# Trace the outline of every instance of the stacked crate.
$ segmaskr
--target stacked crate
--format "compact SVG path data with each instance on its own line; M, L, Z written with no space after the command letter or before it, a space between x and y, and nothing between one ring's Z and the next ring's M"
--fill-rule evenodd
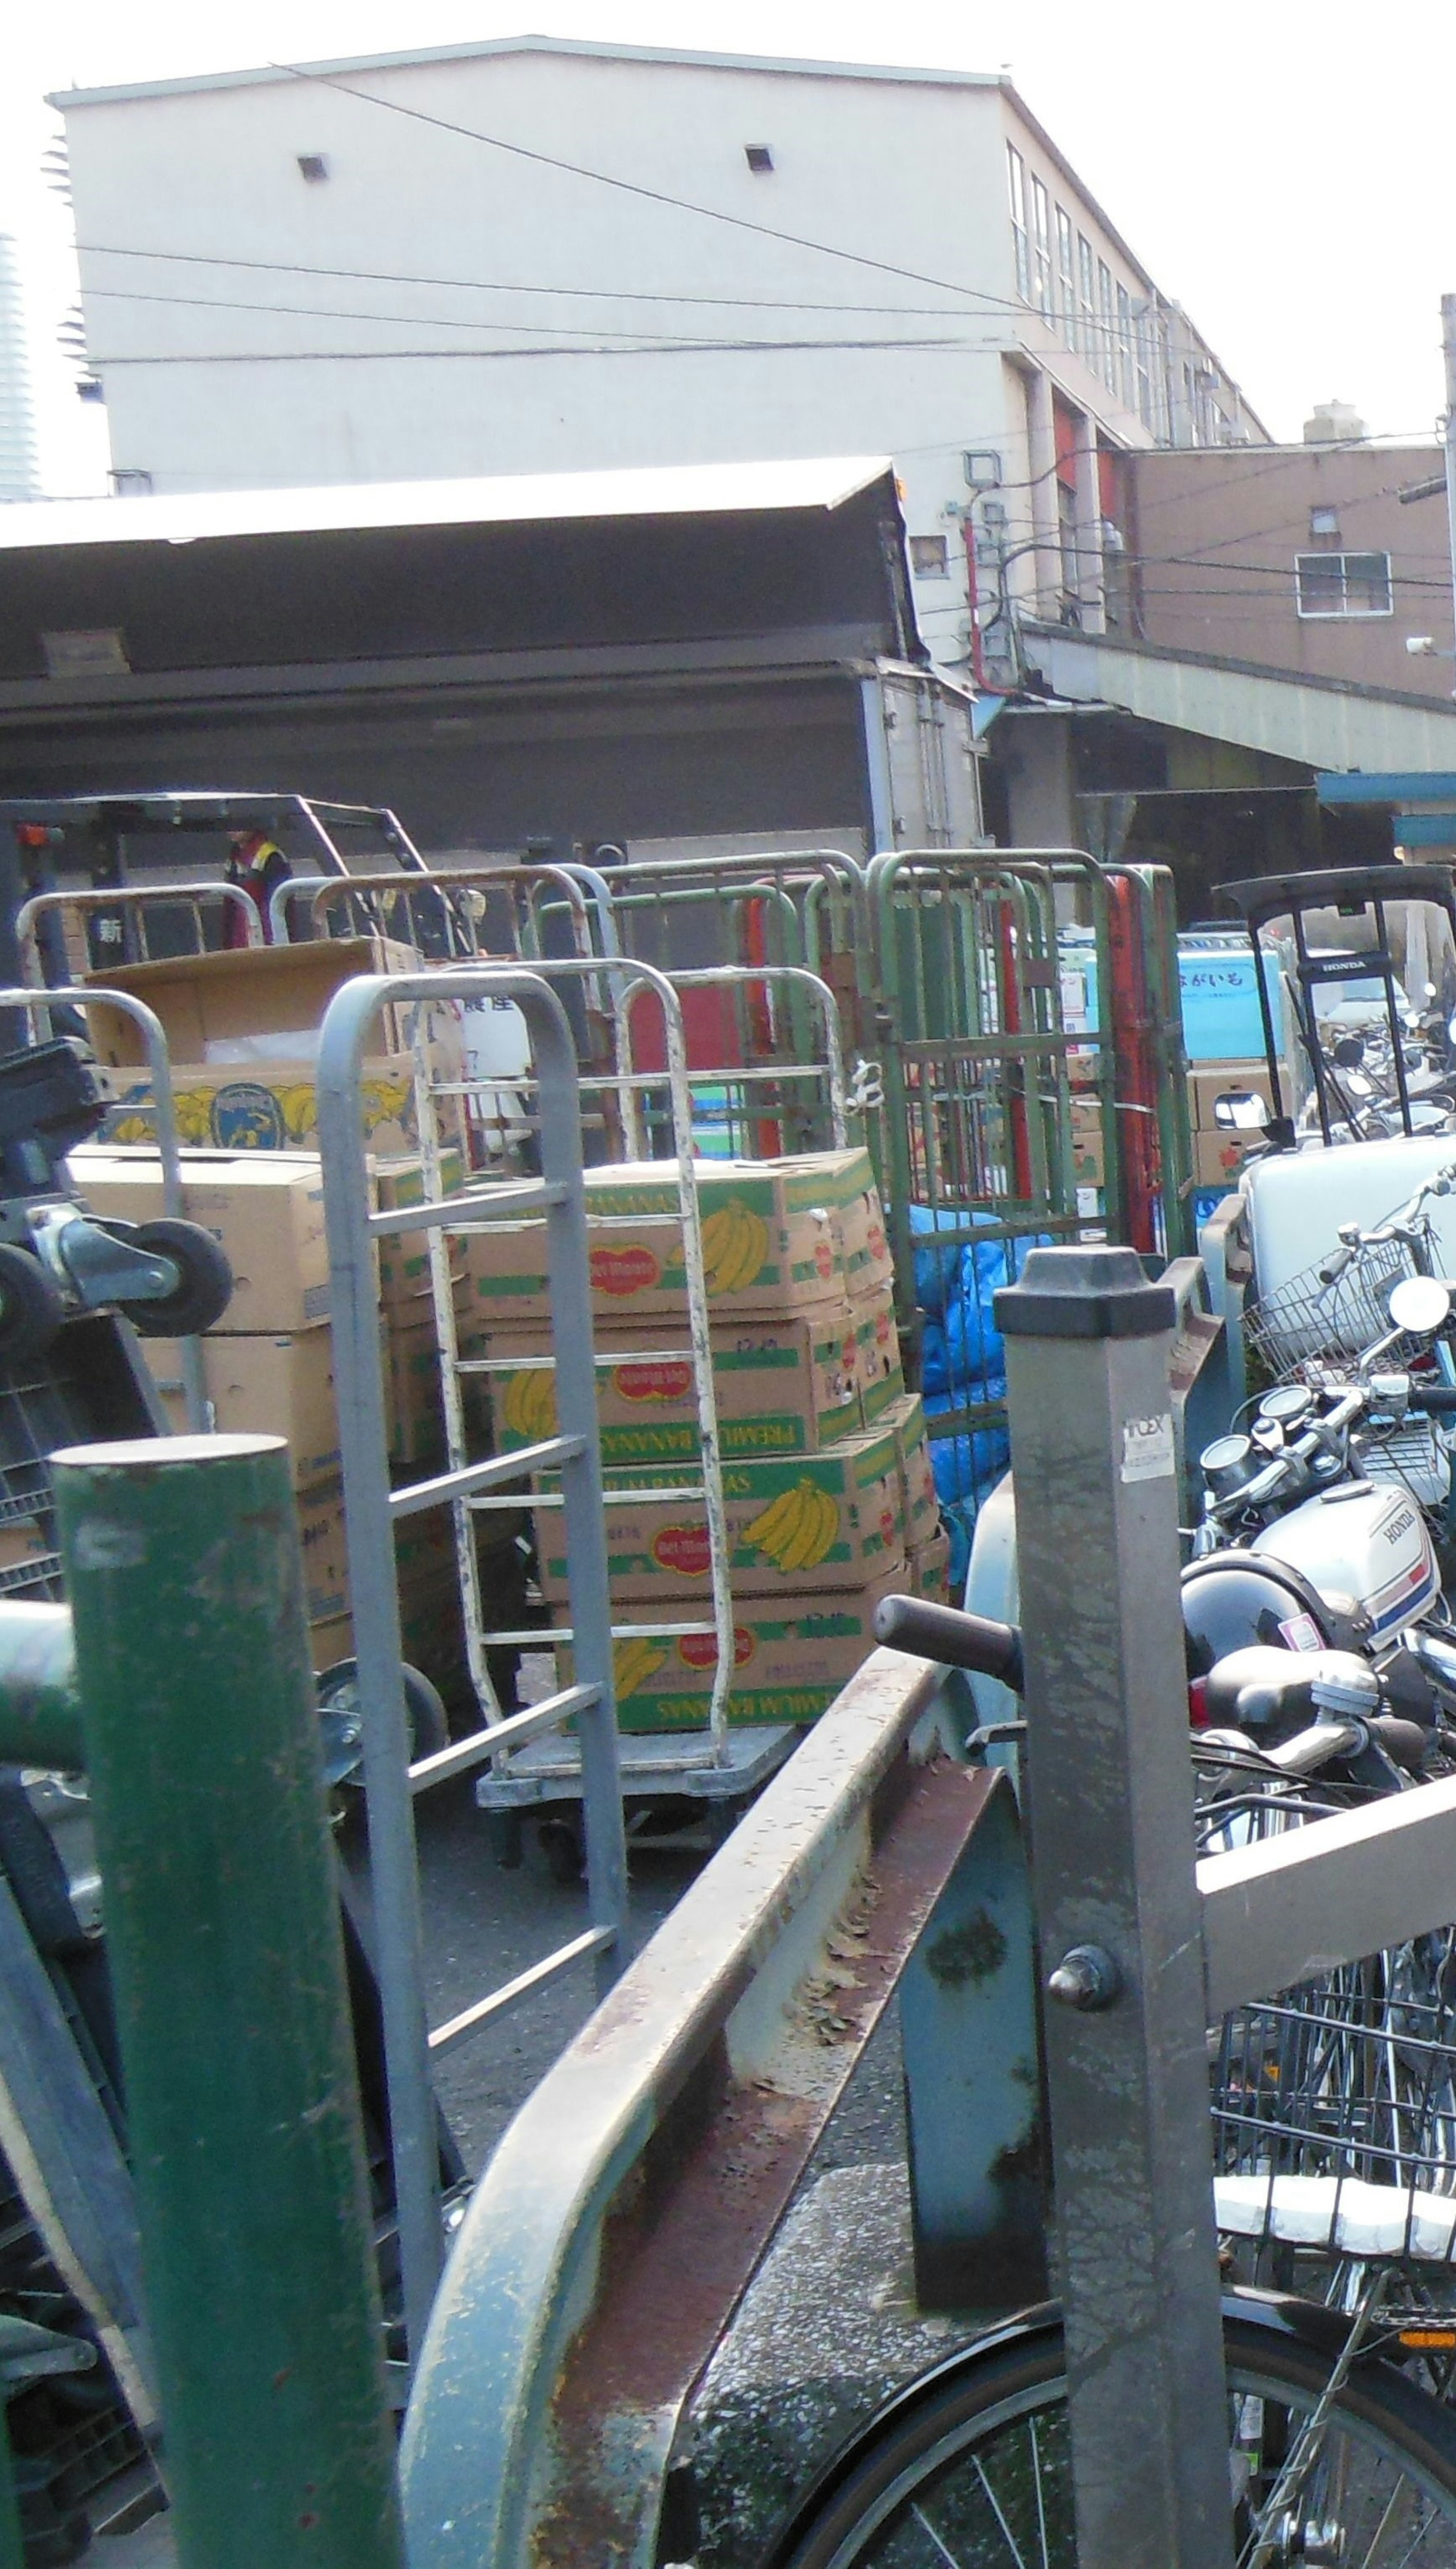
M873 1647L873 1608L891 1590L943 1593L945 1566L920 1401L905 1392L883 1216L867 1154L850 1151L774 1161L704 1163L697 1172L729 1551L736 1661L730 1720L805 1723L823 1711ZM692 1475L700 1454L673 1164L657 1162L587 1171L586 1197L602 1460L608 1488L607 1546L614 1626L706 1619L710 1592L707 1521L700 1502L632 1496ZM551 1433L555 1414L542 1227L495 1224L467 1240L471 1302L491 1380L497 1446L517 1450ZM709 1635L643 1635L616 1643L618 1716L625 1730L678 1730L706 1719L717 1653ZM566 1566L559 1511L537 1509L541 1588L556 1622L566 1621Z
M1224 1193L1236 1187L1247 1150L1261 1139L1260 1128L1252 1123L1235 1130L1218 1122L1215 1109L1220 1098L1257 1099L1267 1117L1273 1113L1272 1083L1265 1059L1239 1059L1200 1062L1189 1071L1190 1120L1193 1129L1195 1185L1200 1194Z
M315 1152L182 1152L183 1212L219 1239L234 1273L233 1294L218 1324L201 1342L204 1392L217 1433L275 1433L287 1440L297 1503L314 1664L320 1669L353 1653L330 1307L330 1283L320 1163ZM426 1235L417 1233L388 1237L379 1258L379 1299L392 1467L396 1478L416 1477L443 1454L443 1425ZM404 1654L448 1692L459 1678L464 1656L451 1529L442 1511L403 1520L396 1541ZM73 1154L72 1175L86 1201L102 1217L141 1223L159 1217L163 1205L161 1163L148 1149L97 1147ZM141 1342L170 1423L178 1431L186 1427L180 1342L151 1337ZM381 1208L393 1209L421 1199L424 1184L417 1153L372 1160L372 1189ZM459 1184L458 1154L447 1173Z

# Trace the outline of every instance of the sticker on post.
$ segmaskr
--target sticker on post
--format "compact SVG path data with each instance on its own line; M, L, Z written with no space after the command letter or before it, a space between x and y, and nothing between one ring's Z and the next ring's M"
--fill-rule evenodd
M1172 1416L1166 1412L1158 1416L1129 1419L1123 1422L1121 1479L1125 1484L1173 1476L1176 1467Z

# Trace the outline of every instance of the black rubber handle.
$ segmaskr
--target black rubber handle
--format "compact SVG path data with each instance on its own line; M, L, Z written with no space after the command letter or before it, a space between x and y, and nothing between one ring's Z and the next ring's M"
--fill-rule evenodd
M1420 1772L1434 1744L1433 1733L1414 1721L1395 1715L1386 1714L1372 1717L1367 1725L1371 1736L1399 1766L1411 1773Z
M1456 1386L1444 1382L1429 1384L1411 1382L1410 1391L1410 1404L1413 1409L1429 1414L1456 1414Z
M918 1656L988 1675L1020 1694L1023 1682L1020 1631L1008 1625L903 1595L893 1595L881 1601L874 1614L874 1632L881 1643Z

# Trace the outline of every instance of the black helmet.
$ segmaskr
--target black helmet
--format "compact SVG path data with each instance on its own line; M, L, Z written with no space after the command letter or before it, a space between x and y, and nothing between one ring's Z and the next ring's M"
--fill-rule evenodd
M1194 1561L1182 1572L1181 1589L1188 1673L1191 1680L1204 1679L1217 1661L1234 1652L1256 1646L1297 1651L1350 1647L1353 1640L1352 1619L1321 1597L1308 1580L1283 1562L1232 1548Z

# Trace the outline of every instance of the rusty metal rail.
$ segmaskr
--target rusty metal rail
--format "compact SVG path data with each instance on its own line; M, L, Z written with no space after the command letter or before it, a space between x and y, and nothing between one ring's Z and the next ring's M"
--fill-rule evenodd
M956 1766L936 1752L933 1717L942 1672L893 1651L875 1652L522 2108L476 2190L437 2301L408 2413L401 2461L411 2560L439 2569L599 2569L602 2562L650 2564L682 2406L748 2281L891 1995L926 1973L925 2046L976 2064L975 2087L916 2074L910 2018L907 2048L922 2281L938 2254L954 2258L959 2291L979 2264L994 2307L1010 2227L1030 2232L993 2173L1030 2134L1005 2128L1008 2097L1023 2122L1035 2114L1033 1948L1013 1800L1006 1777ZM975 1902L996 1919L980 1975L936 1968L939 1941L955 1934L972 1840Z

